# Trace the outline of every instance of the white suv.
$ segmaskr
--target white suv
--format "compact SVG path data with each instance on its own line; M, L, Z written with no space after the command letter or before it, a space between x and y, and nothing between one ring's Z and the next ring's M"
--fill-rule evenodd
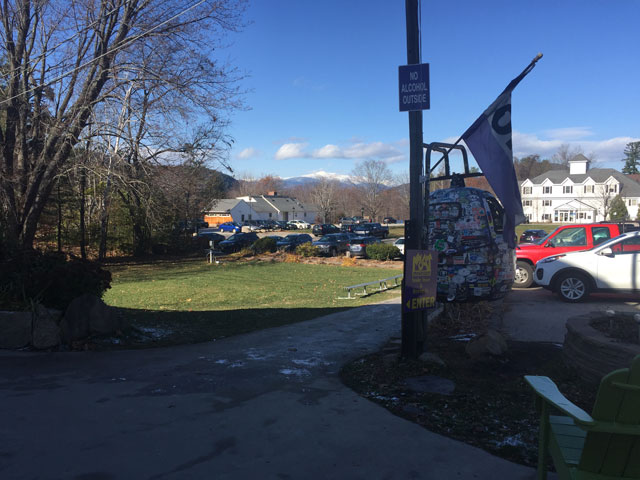
M307 229L311 227L311 226L308 222L300 220L293 220L288 222L289 224L297 226L298 229Z
M563 300L570 302L577 302L586 299L592 291L640 292L640 230L623 234L597 246L589 250L556 255L551 256L538 261L534 277L537 284L558 293Z

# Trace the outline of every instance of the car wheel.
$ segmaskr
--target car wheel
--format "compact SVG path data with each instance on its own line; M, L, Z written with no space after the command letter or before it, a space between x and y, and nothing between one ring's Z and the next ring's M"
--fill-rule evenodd
M532 266L528 263L523 261L518 261L516 267L515 275L514 286L518 288L527 288L531 286L533 282L533 270Z
M585 275L578 273L570 272L568 273L562 274L557 283L557 291L562 300L573 303L583 301L589 296L590 290L590 286L589 281Z
M335 248L331 248L330 251L330 256L334 257L335 256L337 255L337 249Z

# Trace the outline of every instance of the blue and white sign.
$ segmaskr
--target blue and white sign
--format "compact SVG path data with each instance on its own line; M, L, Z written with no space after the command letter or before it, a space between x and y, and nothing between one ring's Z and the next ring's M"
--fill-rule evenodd
M429 64L415 64L411 65L399 66L399 111L409 111L426 110L430 108L429 75Z

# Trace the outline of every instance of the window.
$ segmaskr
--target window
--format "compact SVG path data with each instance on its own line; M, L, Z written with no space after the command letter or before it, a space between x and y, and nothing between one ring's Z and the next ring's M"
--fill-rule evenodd
M557 247L570 246L586 246L587 244L586 229L583 227L578 227L574 228L567 228L561 231L551 239L549 240L553 245Z
M637 204L637 199L635 198L632 198L628 199L628 205L631 206L636 206Z
M543 194L551 194L552 192L552 187L550 186L544 186L543 189Z
M595 191L594 185L585 185L584 188L584 194L589 193L593 194Z
M272 218L272 212L269 213L269 218Z
M594 246L599 244L611 238L610 231L608 227L594 227L592 230Z
M605 185L605 192L608 193L617 193L617 184L611 184L609 185Z
M542 202L543 206L551 206L552 203L551 200L543 200Z
M543 214L542 217L543 221L550 221L551 219L551 218L550 214Z
M522 202L523 206L532 206L532 201L530 200L523 200Z
M623 241L619 242L612 246L612 250L617 254L624 254L631 253L640 254L640 239L639 235L634 237L629 237Z
M573 193L573 186L563 186L563 193L565 194L569 194Z
M528 186L530 187L523 187L522 190L523 195L533 194L532 193L532 187Z

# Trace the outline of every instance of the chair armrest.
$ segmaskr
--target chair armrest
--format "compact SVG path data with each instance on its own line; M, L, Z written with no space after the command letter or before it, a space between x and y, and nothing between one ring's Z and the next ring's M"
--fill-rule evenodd
M571 402L560 392L555 384L550 378L542 376L524 376L525 379L539 397L559 410L573 418L576 423L584 426L591 427L596 425L594 419L586 412Z

